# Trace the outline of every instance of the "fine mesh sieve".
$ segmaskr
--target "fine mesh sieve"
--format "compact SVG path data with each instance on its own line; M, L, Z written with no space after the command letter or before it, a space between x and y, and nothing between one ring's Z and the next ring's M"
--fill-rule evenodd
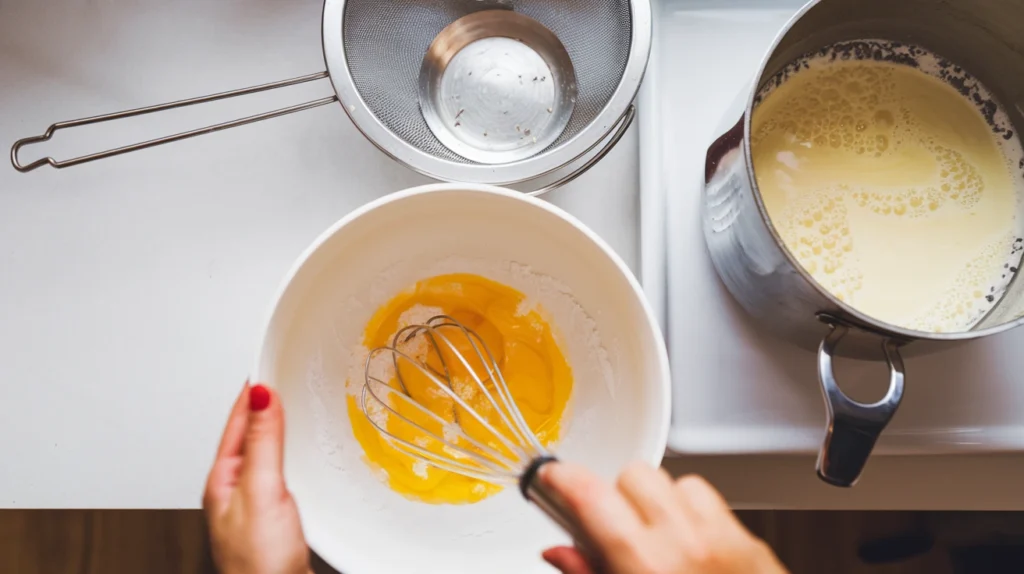
M608 103L620 83L630 51L632 25L628 0L510 0L506 2L426 0L405 0L397 2L386 0L349 0L344 13L342 30L344 49L353 84L367 107L393 133L411 145L437 158L459 162L468 162L444 146L428 127L419 109L418 80L423 56L434 39L449 24L470 13L499 6L508 7L537 21L556 35L571 58L576 77L577 95L571 119L553 145L557 146L583 131Z
M571 181L603 157L622 136L636 113L632 104L645 70L651 43L650 1L642 0L325 0L322 23L322 40L327 71L243 89L110 114L52 124L44 134L21 139L12 146L11 162L22 173L45 165L62 168L209 133L340 101L357 128L382 151L415 170L440 180L500 184L528 181L580 162L552 184L532 193L542 193ZM535 149L519 149L504 162L501 155L457 153L441 141L424 118L419 84L426 54L437 37L452 24L477 12L501 10L542 27L538 35L552 35L571 63L561 69L574 83L555 95L571 99L570 106L547 105L566 116L548 126L554 132L537 139ZM44 157L23 165L17 157L22 146L46 141L58 130L168 110L319 80L329 77L337 95L202 128L66 160ZM532 48L511 26L495 26L493 35L508 37ZM538 52L550 66L559 58ZM603 146L584 160L580 159L603 142Z
M325 55L334 87L355 125L380 148L413 169L442 180L490 183L509 183L530 180L567 166L602 142L614 128L614 133L592 159L540 193L571 180L588 168L615 144L633 117L632 103L646 67L651 43L650 0L349 0L345 2L328 0L325 5L324 36ZM424 56L434 40L452 23L480 11L503 9L528 17L555 35L569 56L575 77L576 93L571 116L561 133L545 148L529 157L504 163L484 163L461 156L440 141L423 117L418 84Z

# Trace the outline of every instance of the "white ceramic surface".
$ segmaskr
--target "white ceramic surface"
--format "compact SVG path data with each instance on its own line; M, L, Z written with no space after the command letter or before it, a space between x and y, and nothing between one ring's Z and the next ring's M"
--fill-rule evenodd
M289 274L269 322L255 376L278 387L288 415L286 443L286 477L299 506L310 547L346 574L385 572L470 572L519 573L545 570L538 552L566 538L513 488L475 505L431 505L413 502L390 490L362 460L362 450L352 436L346 409L345 381L354 363L358 373L362 357L349 351L360 343L364 326L378 306L417 281L433 275L439 260L514 262L563 285L591 319L608 356L612 376L607 382L578 376L585 368L569 343L569 360L576 374L567 427L555 450L562 458L582 463L610 479L631 459L660 462L668 432L670 376L660 331L635 279L618 257L598 237L573 218L549 204L507 190L486 186L436 184L403 191L370 203L348 215L313 243ZM496 271L470 265L462 270L484 274L526 292L531 281L521 286ZM576 326L556 323L564 337Z

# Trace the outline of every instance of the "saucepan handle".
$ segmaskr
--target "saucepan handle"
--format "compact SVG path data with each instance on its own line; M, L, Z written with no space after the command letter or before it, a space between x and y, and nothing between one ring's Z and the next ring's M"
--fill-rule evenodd
M121 119L261 92L327 78L329 74L326 71L275 82L211 95L91 117L54 123L41 135L24 138L14 143L11 150L11 163L20 172L28 172L46 164L58 169L97 160L235 127L324 105L338 101L336 95L227 122L204 127L189 131L65 160L57 160L48 156L25 165L18 160L19 149L27 145L48 141L58 130Z
M631 105L620 118L614 131L599 151L580 166L558 180L544 187L527 193L527 195L534 196L542 195L569 183L582 175L608 154L622 138L633 121L636 112L635 105Z
M864 404L851 400L840 389L835 378L832 357L837 346L850 328L838 321L829 321L831 329L820 345L818 353L818 371L827 413L827 433L817 460L817 473L822 480L835 486L850 487L856 483L879 436L896 412L903 395L905 374L904 366L897 343L891 339L883 339L881 345L890 373L888 391L882 399L872 404Z

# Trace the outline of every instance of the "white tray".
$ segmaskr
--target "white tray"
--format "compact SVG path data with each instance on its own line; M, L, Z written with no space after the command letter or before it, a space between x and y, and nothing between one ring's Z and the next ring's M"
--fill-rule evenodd
M700 227L699 210L705 152L724 111L752 74L779 29L801 5L803 0L654 0L655 46L641 97L640 136L642 219L641 275L651 301L663 317L674 374L674 419L669 448L679 453L799 453L816 451L823 437L825 417L816 377L814 356L754 327L720 284L708 259ZM1024 328L933 356L907 360L907 391L901 408L875 449L877 454L924 454L1024 450L1024 382L1019 374L1024 368ZM880 364L848 361L840 364L840 385L855 398L869 400L880 395L885 374Z

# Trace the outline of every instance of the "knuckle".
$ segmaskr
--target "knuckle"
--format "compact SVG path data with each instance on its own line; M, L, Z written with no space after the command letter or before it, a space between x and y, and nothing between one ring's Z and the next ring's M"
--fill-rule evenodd
M685 553L687 562L697 568L698 571L715 571L723 566L729 553L723 546L723 537L718 531L694 530L684 544Z
M639 545L634 539L623 532L615 532L609 535L605 543L609 552L615 555L629 557L630 560L637 560L642 559L643 553L639 552Z
M269 426L266 421L258 417L254 417L250 421L246 430L246 438L250 440L256 439L257 440L261 439L269 433Z
M695 544L690 548L689 557L690 561L701 570L712 570L721 565L721 554L714 548L703 541L701 543Z
M648 558L640 558L636 565L636 574L667 574L667 571L652 559Z
M709 490L711 488L709 483L702 477L694 474L689 474L681 477L677 480L677 485L681 488L688 491L697 492Z
M666 554L658 554L646 553L646 555L638 557L636 561L637 567L636 574L676 574L684 571L681 564Z
M577 514L587 508L604 500L604 490L599 483L588 481L582 481L576 487L562 492L560 494L565 503Z
M254 465L245 475L240 482L242 483L244 493L248 495L263 495L267 493L275 495L279 495L283 488L283 478L274 468L267 468L267 465Z
M709 552L699 552L690 557L690 563L695 570L702 572L707 571L707 572L730 571L732 568L728 560L722 558L720 554Z
M655 563L650 559L641 559L640 563L637 566L637 572L640 574L661 574L667 571L659 565Z
M677 489L692 499L707 499L716 500L721 498L718 492L703 477L696 475L687 475L680 478L676 483Z
M626 484L635 484L642 481L650 474L651 470L648 466L640 462L633 462L628 465L619 476L618 483L620 486Z
M265 422L252 422L246 432L246 443L250 445L261 445L261 447L267 447L277 444L279 440L276 430L271 423Z

